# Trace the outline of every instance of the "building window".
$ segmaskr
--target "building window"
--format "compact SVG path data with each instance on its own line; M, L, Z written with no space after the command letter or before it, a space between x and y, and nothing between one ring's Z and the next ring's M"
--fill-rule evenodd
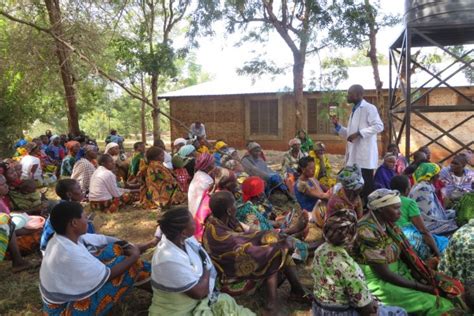
M330 122L329 116L332 111L333 106L326 104L317 104L320 100L313 98L307 100L307 118L308 134L333 134L333 131L331 129L332 125Z
M278 126L279 118L278 99L272 99L268 100L251 100L249 105L250 133L252 135L273 135L278 136Z

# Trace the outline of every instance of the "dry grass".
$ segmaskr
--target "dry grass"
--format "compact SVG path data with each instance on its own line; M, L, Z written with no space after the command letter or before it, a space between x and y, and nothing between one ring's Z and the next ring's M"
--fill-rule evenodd
M41 315L41 300L38 288L39 279L38 278L39 270L12 274L9 261L0 262L0 315ZM129 207L118 213L114 214L99 214L94 218L94 223L98 231L103 234L115 236L133 242L143 242L152 238L156 228L156 211L146 210L135 207ZM141 290L133 289L123 302L113 309L110 315L147 315L147 309L151 302L151 294ZM310 315L309 307L296 303L287 301L289 286L286 281L280 288L278 292L281 309L281 315ZM263 304L264 296L262 291L257 291L253 296L244 296L237 298L238 302L254 311L258 312ZM306 288L312 289L312 282L310 271L311 259L305 264L301 264L296 267L300 279ZM282 154L278 152L269 152L266 157L277 166ZM341 161L340 157L331 157L331 161L335 162L334 170L338 170ZM150 261L153 249L143 255L143 259ZM30 260L40 260L39 253L26 257Z

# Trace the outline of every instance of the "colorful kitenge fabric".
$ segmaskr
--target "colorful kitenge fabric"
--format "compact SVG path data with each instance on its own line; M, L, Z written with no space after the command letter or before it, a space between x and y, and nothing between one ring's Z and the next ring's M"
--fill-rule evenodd
M440 315L454 308L453 304L447 299L438 295L441 293L456 300L463 291L463 287L458 280L452 279L429 269L413 250L403 234L397 226L380 225L372 211L371 211L359 221L356 241L354 247L354 256L361 267L366 277L368 286L373 295L380 299L383 304L402 307L409 313L428 315ZM372 264L386 264L391 271L409 280L416 280L435 287L437 295L433 295L403 287L397 286L380 278L371 268Z
M14 226L12 225L11 218L8 214L4 213L0 213L0 262L3 261L6 255L7 250L8 246Z
M340 188L336 193L332 195L328 202L327 207L327 216L332 215L335 211L343 209L349 209L353 210L358 214L363 214L363 205L362 200L358 194L355 199L356 200L350 201L347 196L344 188Z
M236 218L242 223L246 224L253 230L259 231L262 230L270 230L274 228L270 223L265 215L266 210L263 206L259 205L255 205L249 201L241 205L237 208Z
M469 220L474 219L474 192L472 193L465 193L459 202L457 207L457 211L456 220L459 226L466 224Z
M373 299L365 281L364 275L358 264L352 258L343 247L332 245L326 242L315 251L312 269L312 275L314 282L314 288L313 292L316 299L317 299L318 305L341 308L356 307L362 307L368 305Z
M300 139L301 143L301 150L303 153L307 153L311 150L313 149L314 143L312 139L310 138L305 130L301 129L296 134L296 138ZM300 138L299 135L300 132L303 132L305 136L304 140Z
M211 195L211 190L206 190L203 194L200 204L194 217L194 219L196 227L194 235L196 239L200 242L202 242L202 234L203 236L205 222L207 218L212 212L209 206L209 203Z
M423 181L430 181L435 175L439 173L441 169L440 168L437 164L433 163L421 163L417 168L414 173L414 178L417 183Z
M458 227L456 223L454 210L445 210L441 204L436 194L434 186L429 181L421 181L412 188L410 192L409 197L415 201L420 209L422 217L428 230L432 233L441 235L455 231Z
M104 201L90 201L90 205L91 211L99 211L109 213L114 213L118 211L120 207L121 206L129 204L134 201L133 195L127 192L125 192L119 197Z
M180 186L181 190L183 193L187 193L189 188L189 186L191 179L188 172L185 168L175 168L173 171L174 174L178 183Z
M64 304L47 304L43 303L43 309L45 313L52 316L74 315L107 315L113 306L121 301L124 296L132 289L135 284L143 283L150 279L151 271L151 267L149 263L138 260L135 264L128 269L124 274L120 275L104 284L101 289L91 296L85 299ZM94 255L99 260L110 268L120 263L125 259L122 248L116 244L110 244Z
M206 222L203 238L203 245L211 258L218 273L222 292L226 292L231 295L249 291L269 276L280 271L285 266L294 264L289 255L289 250L284 239L273 231L262 231L245 233L238 222L227 225L213 216L209 216Z
M352 165L354 166L347 166L338 174L337 179L342 185L345 188L349 190L357 190L363 187L364 185L364 178L363 180L361 169L356 165Z
M319 199L311 196L306 193L317 186L320 186L317 180L313 178L308 179L303 181L300 177L296 182L294 186L294 193L297 200L302 209L311 212L314 208Z
M332 176L332 167L328 158L327 155L323 155L323 161L325 169L324 173L321 167L321 162L320 158L316 155L315 151L310 151L308 155L314 159L315 167L315 171L314 176L320 183L322 185L329 189L329 188L333 187L336 183L336 178Z
M474 281L474 219L470 219L469 223L460 228L456 233L454 233L450 240L446 251L442 257L439 266L439 270L465 283Z
M10 190L8 194L9 199L13 210L24 211L29 211L37 208L41 206L42 202L41 197L41 192L37 191L30 193L22 193L16 190Z
M187 199L187 195L181 191L181 188L178 182L170 170L165 167L161 161L151 161L140 171L139 175L143 180L140 190L140 201L146 208L155 208L161 205L175 205L184 203Z
M474 172L466 168L465 168L461 177L458 177L452 172L450 167L446 167L441 170L439 179L443 182L444 186L443 190L445 195L450 199L457 200L462 197L466 193L472 191L472 184L474 181Z
M405 235L413 248L420 258L424 260L429 258L432 255L430 247L424 242L423 236L418 230L412 223L412 218L414 217L421 216L421 213L415 201L411 199L401 195L401 205L400 212L401 210L401 215L399 219L396 223L402 230ZM447 237L435 235L432 236L437 245L439 251L443 253L446 248L448 244L449 239Z
M141 152L134 152L133 156L131 158L129 168L129 176L137 176L138 173L140 169L140 164L144 159L144 154Z
M60 171L60 176L63 177L70 177L72 174L74 165L76 161L76 158L72 156L68 155L62 160Z
M304 157L303 151L299 151L295 158L292 152L292 149L291 149L284 154L281 166L282 174L282 178L286 178L288 174L293 174L297 173L298 165L299 160Z
M46 152L46 154L56 161L61 161L64 157L65 153L63 148L60 146L55 146L52 144L51 144L47 147Z

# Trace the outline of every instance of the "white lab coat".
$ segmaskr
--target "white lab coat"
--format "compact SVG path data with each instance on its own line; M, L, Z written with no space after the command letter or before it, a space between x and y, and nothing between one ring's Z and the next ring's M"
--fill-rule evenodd
M378 157L377 134L382 132L384 129L384 125L375 106L362 99L362 101L360 105L350 117L347 127L342 126L338 133L338 135L345 139L354 133L360 132L362 136L351 142L347 142L345 157L345 163L347 167L356 164L363 169L376 169L378 166Z

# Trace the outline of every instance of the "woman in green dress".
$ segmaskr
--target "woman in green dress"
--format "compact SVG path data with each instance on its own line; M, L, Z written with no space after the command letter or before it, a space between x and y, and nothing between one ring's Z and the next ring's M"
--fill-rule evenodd
M369 212L358 222L357 237L354 247L354 256L365 274L369 289L383 304L403 307L409 314L424 315L441 315L456 309L450 299L458 300L460 305L465 306L460 298L463 293L463 286L458 280L449 278L428 268L412 249L402 232L395 223L400 217L401 202L399 192L386 189L379 189L370 194L368 198Z

